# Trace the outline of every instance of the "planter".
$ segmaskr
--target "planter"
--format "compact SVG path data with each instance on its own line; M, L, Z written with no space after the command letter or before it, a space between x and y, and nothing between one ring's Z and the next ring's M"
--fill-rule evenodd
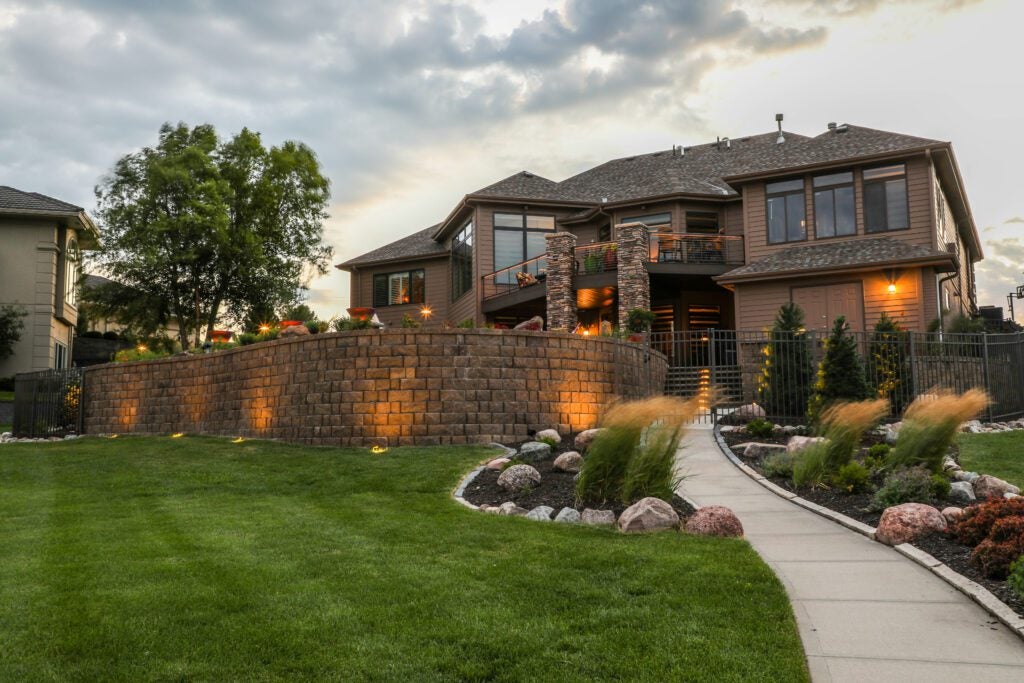
M353 307L347 309L347 312L352 319L363 321L370 319L375 314L375 307Z

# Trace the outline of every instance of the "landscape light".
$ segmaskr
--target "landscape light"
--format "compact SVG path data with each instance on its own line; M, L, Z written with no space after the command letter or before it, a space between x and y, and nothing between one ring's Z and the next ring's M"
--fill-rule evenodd
M265 333L269 332L271 328L269 324L263 323L258 328L260 333Z
M171 436L171 438L180 438L184 436L184 433L178 432L180 433L173 433Z
M387 452L388 448L377 445L371 446L371 453L376 454L382 454Z
M138 352L143 352L147 351L147 347L143 344L139 344L137 348Z
M420 311L422 318L429 318L432 314L432 309L428 306L424 306Z
M231 443L240 443L244 442L244 438L242 437L238 437L231 441Z

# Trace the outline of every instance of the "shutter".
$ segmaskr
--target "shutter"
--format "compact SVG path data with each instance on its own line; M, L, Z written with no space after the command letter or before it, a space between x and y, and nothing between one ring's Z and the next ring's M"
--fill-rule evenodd
M411 297L410 302L416 304L421 304L425 303L425 272L423 269L412 271L411 276Z
M373 307L380 307L388 305L388 284L387 275L379 274L374 276L373 283Z

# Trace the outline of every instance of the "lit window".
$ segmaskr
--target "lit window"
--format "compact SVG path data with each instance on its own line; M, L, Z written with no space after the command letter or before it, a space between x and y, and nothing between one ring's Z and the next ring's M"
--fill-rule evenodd
M66 303L72 306L77 306L77 285L81 272L81 262L80 253L76 239L71 238L66 245L65 256L64 287L64 299Z
M425 302L425 270L418 270L374 275L374 281L373 304L375 308L397 305L414 304L421 304Z
M473 224L471 220L452 238L451 253L452 301L454 301L472 289L473 283L472 267L473 263Z

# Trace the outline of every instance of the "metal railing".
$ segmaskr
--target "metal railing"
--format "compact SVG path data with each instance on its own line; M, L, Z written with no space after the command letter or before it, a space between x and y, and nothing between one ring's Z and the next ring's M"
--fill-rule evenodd
M545 279L547 266L547 254L539 256L494 272L482 277L482 299L488 299L541 282ZM519 277L520 272L533 277L533 281Z
M15 377L13 436L34 438L57 437L82 433L83 416L82 411L84 384L84 373L82 368L63 369L20 374Z
M744 255L743 236L710 235L667 233L651 233L649 240L649 258L651 262L665 263L742 265L745 259Z
M575 274L580 275L589 275L616 271L618 266L618 248L616 242L600 242L586 245L578 246L574 249L575 263Z

